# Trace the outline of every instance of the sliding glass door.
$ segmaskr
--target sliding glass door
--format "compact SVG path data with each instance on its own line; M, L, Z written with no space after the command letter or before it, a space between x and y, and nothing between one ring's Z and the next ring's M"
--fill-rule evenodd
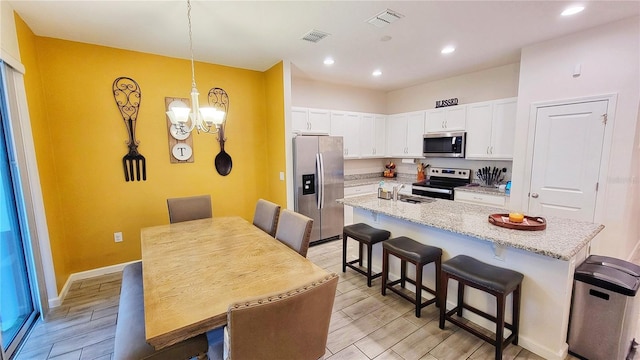
M36 313L33 300L25 253L25 246L28 240L28 232L24 222L22 196L19 179L18 168L11 139L4 83L4 70L0 79L0 115L1 119L0 134L0 342L3 358L7 360L12 354L31 322L35 319Z

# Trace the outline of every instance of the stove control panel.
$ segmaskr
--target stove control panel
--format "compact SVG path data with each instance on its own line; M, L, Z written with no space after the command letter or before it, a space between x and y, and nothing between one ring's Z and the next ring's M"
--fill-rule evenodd
M431 167L429 171L430 176L443 177L447 178L462 179L470 179L471 170L467 169L443 168Z

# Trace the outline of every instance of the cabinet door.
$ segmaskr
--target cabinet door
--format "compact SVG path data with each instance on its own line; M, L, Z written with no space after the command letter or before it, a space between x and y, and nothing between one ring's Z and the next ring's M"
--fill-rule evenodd
M314 133L323 134L330 134L330 112L326 110L316 109L309 109L308 119L309 123L309 131Z
M386 116L382 115L375 115L374 118L374 155L377 157L384 157L386 154Z
M496 101L493 106L493 118L491 140L492 138L492 146L490 150L492 158L497 159L504 159L506 160L513 159L513 154L517 104L516 98L502 101Z
M343 136L343 154L345 158L357 158L359 155L359 150L358 148L359 144L357 136L360 121L359 116L345 112L340 112L332 111L330 114L330 119L331 135L336 136Z
M404 157L406 154L406 140L408 117L406 114L400 114L396 115L388 116L386 127L387 131L387 138L386 145L388 155L394 157Z
M423 138L424 132L425 114L424 110L419 112L411 113L408 116L407 130L406 137L407 148L406 155L412 157L422 157L423 151Z
M438 109L428 110L426 113L425 129L426 133L440 132L444 131L445 125L445 113L443 108Z
M309 130L308 115L308 109L304 108L297 108L293 107L292 110L292 132L305 132Z
M360 153L361 157L374 157L375 153L375 131L374 114L362 114L360 121Z
M492 102L486 102L468 105L467 110L468 114L466 124L466 158L470 158L481 159L490 158L491 137L492 131L493 107Z
M449 107L445 108L445 131L464 131L466 127L466 105L459 105L457 106Z
M345 158L358 158L360 155L360 137L361 137L359 133L360 129L360 114L352 113L348 113L346 117L345 129L344 136L344 146L346 150Z

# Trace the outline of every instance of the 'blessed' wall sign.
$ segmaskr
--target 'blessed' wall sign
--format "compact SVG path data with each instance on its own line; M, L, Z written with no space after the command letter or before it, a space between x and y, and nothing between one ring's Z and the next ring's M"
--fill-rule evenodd
M436 103L435 107L438 108L442 107L453 106L458 105L458 98L450 98L452 99L440 100L436 101Z

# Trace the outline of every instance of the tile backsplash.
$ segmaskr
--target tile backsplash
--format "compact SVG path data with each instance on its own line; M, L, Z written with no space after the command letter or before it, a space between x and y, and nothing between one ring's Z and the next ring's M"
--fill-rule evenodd
M503 175L504 179L503 183L511 179L512 161L506 161L475 160L459 159L437 158L428 158L414 159L412 163L403 163L402 159L392 158L386 158L382 159L349 159L344 161L344 168L345 180L355 180L382 176L386 164L392 161L396 164L396 169L398 176L409 177L417 175L417 164L420 163L428 164L433 167L442 167L472 169L472 182L481 182L476 176L476 171L480 168L487 167L507 168L507 172Z

